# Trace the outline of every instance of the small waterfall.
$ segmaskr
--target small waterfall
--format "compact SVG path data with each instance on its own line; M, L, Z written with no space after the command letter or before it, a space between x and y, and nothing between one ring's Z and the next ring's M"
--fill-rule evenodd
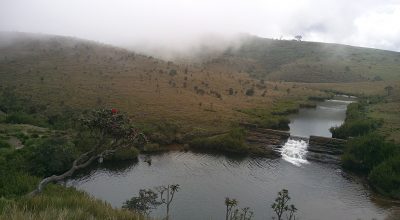
M297 166L301 166L301 164L309 163L306 159L306 158L308 143L306 140L300 138L296 138L290 137L286 143L285 143L281 149L281 154L283 159Z

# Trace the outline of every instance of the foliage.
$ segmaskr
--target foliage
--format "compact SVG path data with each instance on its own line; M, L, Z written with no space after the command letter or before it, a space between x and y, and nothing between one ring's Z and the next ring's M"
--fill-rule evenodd
M400 147L391 142L387 142L383 137L375 134L367 135L349 140L345 147L344 153L342 157L342 163L343 167L350 170L357 171L367 174L369 182L373 187L381 193L396 198L400 198Z
M380 120L370 118L366 117L366 106L367 104L365 100L360 100L360 102L354 103L349 104L346 113L346 120L341 126L337 127L332 127L330 130L333 137L338 138L342 138L355 137L365 135L375 130L382 125L382 121Z
M115 153L104 159L109 160L121 161L126 160L133 160L137 159L138 155L139 155L139 151L134 147L125 147L118 149Z
M391 197L399 199L400 197L400 155L398 154L384 161L372 169L368 176L368 179L373 186L380 192Z
M399 150L394 144L389 142L385 142L384 138L378 135L374 134L371 134L363 136L357 138L351 139L346 143L344 153L342 157L342 162L343 166L347 169L368 173L376 166L393 155L399 151Z
M139 196L135 197L133 197L129 200L128 200L124 203L123 208L136 211L143 214L147 216L149 215L152 209L155 209L162 203L156 199L158 199L158 194L152 190L150 189L141 189L139 192Z
M225 200L226 212L226 220L251 220L253 216L253 211L251 211L249 207L241 208L243 209L236 208L238 204L238 201L235 199L231 199L228 197L227 196Z
M151 210L156 208L164 203L166 206L166 219L169 219L170 204L172 203L175 194L181 187L177 184L172 184L174 185L160 186L155 188L155 190L149 189L141 189L139 192L139 196L133 197L129 200L124 203L123 208L136 211L143 214L148 215L150 214Z
M8 114L5 119L5 123L16 124L28 124L40 126L45 126L46 124L46 122L44 118L40 118L36 116L36 117L30 114L29 114L22 112L16 112L14 113Z
M330 128L331 134L332 132L332 137L336 138L340 138L344 139L350 137L355 137L365 135L377 129L382 123L381 121L373 119L369 119L365 118L367 119L359 119L349 122L344 123L344 124L339 127L334 127Z
M34 197L22 197L17 199L0 201L0 219L8 219L23 220L27 219L36 220L71 219L101 219L142 220L144 219L141 214L113 208L111 205L105 202L94 198L85 193L72 188L67 188L57 185L50 185L42 194Z
M155 152L160 151L160 145L157 143L148 143L144 146L143 151L146 152Z
M120 142L120 144L127 144L131 145L138 142L140 138L144 138L133 125L131 121L126 114L119 113L116 109L101 109L97 110L93 110L88 114L81 118L82 124L90 130L92 134L97 136L102 140L106 139L110 139L115 142Z
M179 135L180 125L176 123L172 122L163 121L159 121L155 123L148 123L144 125L139 125L139 127L143 132L152 142L164 145L166 145L174 143L181 142L181 140L179 140Z
M226 152L235 153L244 153L248 152L249 147L244 143L245 135L245 130L241 128L233 128L229 133L210 137L202 138L196 138L191 142L190 146L196 149L205 150L210 150Z
M49 176L53 174L58 174L64 172L70 168L72 162L75 158L77 154L73 144L64 138L50 138L42 143L29 149L30 153L28 160L29 172L37 176Z
M11 148L11 146L7 141L3 140L0 139L0 149L3 148Z
M167 220L169 219L170 205L172 202L175 194L180 188L179 184L172 184L174 185L163 186L159 186L157 189L160 195L160 200L161 204L165 204L166 206L166 218ZM164 192L165 194L166 197L164 197Z
M37 183L39 179L39 178L32 176L25 172L13 170L12 169L4 170L3 167L0 171L0 197L4 197L9 198L25 195L25 194L33 189Z
M271 206L275 213L276 213L277 217L278 220L282 220L282 217L284 213L288 213L288 215L286 215L287 219L288 220L296 219L295 218L295 214L294 214L297 210L297 209L293 204L289 205L288 204L289 200L291 199L289 196L288 190L284 189L282 191L278 192L278 196L275 200L275 201Z
M299 112L299 101L293 100L287 100L283 101L279 101L275 103L273 108L269 109L258 108L246 109L237 110L254 118L253 119L252 123L256 124L260 127L272 129L287 130L289 129L289 125L290 121L287 115Z

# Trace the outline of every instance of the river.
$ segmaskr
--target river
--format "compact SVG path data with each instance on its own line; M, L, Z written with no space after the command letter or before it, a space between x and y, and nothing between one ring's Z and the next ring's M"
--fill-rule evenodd
M329 220L346 219L384 219L391 204L382 204L361 180L342 171L339 166L307 161L305 156L307 152L307 141L290 139L282 148L282 158L275 159L263 158L234 158L221 155L187 152L170 152L151 156L152 161L151 166L144 161L144 155L139 156L139 162L131 163L109 164L105 163L82 172L66 183L73 186L110 203L115 207L121 207L124 201L137 194L140 189L156 187L160 185L177 184L181 185L181 190L177 192L171 207L171 217L175 220L220 220L225 218L225 210L224 203L225 197L237 198L240 207L251 207L255 214L254 220L269 219L273 216L271 205L276 197L278 191L284 188L288 189L291 201L298 209L297 215L299 219L316 220L325 219ZM346 107L349 101L343 100L328 100L318 104L315 109L301 109L298 114L291 115L290 131L292 135L301 136L317 135L330 137L329 128L343 123ZM153 211L151 216L161 218L165 211L163 206L160 209Z

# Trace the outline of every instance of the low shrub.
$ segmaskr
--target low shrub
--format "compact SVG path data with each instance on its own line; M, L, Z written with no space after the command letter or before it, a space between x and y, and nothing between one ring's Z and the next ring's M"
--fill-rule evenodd
M384 121L376 119L368 118L366 115L366 111L367 101L361 100L358 102L349 104L346 111L346 117L345 121L342 125L338 127L334 127L330 128L330 132L332 133L332 137L336 138L340 138L344 139L350 137L355 137L365 135L375 130L381 126Z
M210 137L202 138L196 138L191 142L190 146L196 149L207 150L219 151L233 153L248 153L249 148L244 142L245 135L245 131L240 128L234 128L229 133Z
M13 112L15 113L8 114L5 119L4 121L5 123L14 124L29 124L39 126L46 126L46 123L44 119L37 117L33 117L35 116L22 112Z
M382 122L382 121L374 119L364 118L366 119L357 119L352 121L346 122L342 125L339 127L334 127L330 128L330 132L332 133L332 137L345 139L349 137L355 137L365 135L375 130L381 126Z
M0 149L3 148L11 148L11 146L7 141L3 140L0 139Z
M113 160L118 161L129 160L133 160L137 159L138 155L139 155L139 151L135 148L134 147L130 147L128 148L122 148L118 150L113 154L109 157L105 159L108 160Z
M143 151L146 152L155 152L160 151L160 145L157 143L148 143L144 146Z
M385 141L383 137L375 134L371 134L352 139L347 142L345 146L345 150L342 158L342 162L343 166L347 169L368 173L376 166L397 153L399 153L399 148L392 143Z
M47 176L61 173L69 169L73 161L77 154L76 150L73 144L67 140L63 138L52 138L42 141L36 146L30 147L28 154L27 161L30 173L39 176Z
M368 176L368 178L373 187L381 193L389 196L395 198L400 199L400 154L390 158L384 161L378 165L374 167Z

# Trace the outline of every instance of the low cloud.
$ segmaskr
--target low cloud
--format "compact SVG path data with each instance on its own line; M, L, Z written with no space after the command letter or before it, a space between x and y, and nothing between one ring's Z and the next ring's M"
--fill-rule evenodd
M191 49L196 45L203 43L213 43L218 35L220 39L230 39L238 33L246 33L263 37L292 39L294 35L302 35L304 40L337 43L391 50L400 51L400 1L386 0L356 0L352 1L342 0L327 0L323 1L311 0L207 0L148 0L144 1L130 0L67 0L63 1L45 0L1 0L0 5L0 31L17 31L65 35L89 39L121 46L140 48L144 50L157 50L157 48L172 49L180 51Z

